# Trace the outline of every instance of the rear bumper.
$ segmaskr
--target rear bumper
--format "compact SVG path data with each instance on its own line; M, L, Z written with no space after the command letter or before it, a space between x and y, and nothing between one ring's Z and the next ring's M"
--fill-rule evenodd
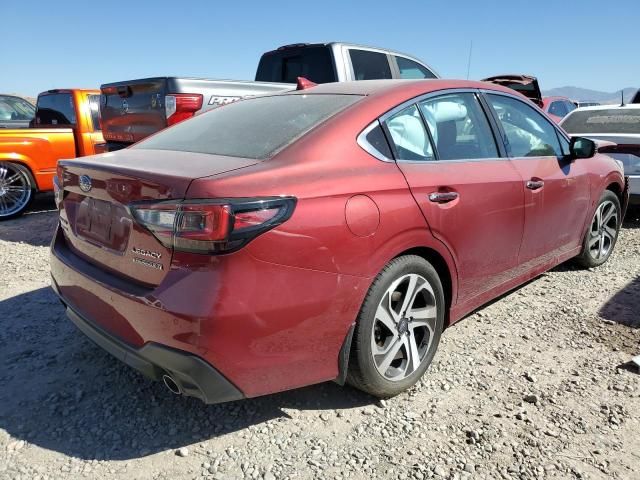
M206 403L211 404L238 400L245 397L241 392L210 365L203 360L196 356L153 343L147 343L141 349L136 349L117 339L74 311L72 307L67 306L67 315L80 330L96 344L121 361L139 371L151 379L158 380L164 375L170 375L179 386L184 395L198 398ZM58 293L55 282L52 282L53 288Z
M161 345L163 352L177 352L185 358L202 360L212 374L213 392L224 390L215 379L221 377L231 383L243 397L252 397L335 379L339 376L339 359L344 340L358 310L370 279L285 266L257 260L244 249L230 255L214 257L191 256L173 264L159 286L145 287L114 275L74 254L66 242L59 226L51 245L51 272L54 288L65 305L71 307L73 313L109 340L109 349L99 341L95 342L125 362L156 379L163 370L186 376L185 381L198 387L194 394L208 402L227 401L216 392L214 398L199 373L193 373L195 367L183 367L185 360L166 362L168 354L148 356Z

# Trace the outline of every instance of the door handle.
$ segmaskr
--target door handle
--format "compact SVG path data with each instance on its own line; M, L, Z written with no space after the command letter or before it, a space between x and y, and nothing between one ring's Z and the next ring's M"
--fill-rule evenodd
M543 187L544 186L544 182L542 181L530 180L526 182L526 187L531 190L537 190Z
M428 199L432 202L437 203L447 203L459 198L459 194L456 192L433 192L428 195Z

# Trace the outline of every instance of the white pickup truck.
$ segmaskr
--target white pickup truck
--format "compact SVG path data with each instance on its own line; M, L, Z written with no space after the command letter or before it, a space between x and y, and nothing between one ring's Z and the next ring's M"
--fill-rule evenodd
M130 145L166 127L205 111L248 96L294 89L298 77L303 77L315 83L375 79L419 79L440 78L432 68L412 56L388 50L344 43L327 43L286 45L262 54L254 81L217 80L171 77L160 77L110 83L101 86L101 106L102 132L107 143L107 150L113 151Z

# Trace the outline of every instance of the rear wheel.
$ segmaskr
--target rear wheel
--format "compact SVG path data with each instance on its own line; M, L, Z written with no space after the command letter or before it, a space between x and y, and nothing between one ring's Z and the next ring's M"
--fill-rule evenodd
M409 255L396 258L385 267L371 286L359 315L354 336L347 380L352 386L378 397L385 398L399 394L414 385L422 376L432 361L438 346L443 326L445 305L442 285L434 267L421 257Z
M0 162L0 220L4 220L16 217L22 214L27 208L31 202L35 194L35 183L28 169L20 164L9 162Z
M590 268L604 264L610 256L616 243L621 222L621 211L620 202L617 196L609 190L605 190L601 197L589 227L583 240L583 250L580 256L576 257L577 263L586 268Z

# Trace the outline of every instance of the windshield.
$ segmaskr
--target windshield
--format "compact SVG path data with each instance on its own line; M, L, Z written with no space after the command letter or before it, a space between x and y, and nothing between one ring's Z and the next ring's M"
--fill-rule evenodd
M35 107L27 101L17 97L7 96L0 96L0 120L29 121L35 116Z
M576 134L640 134L640 108L618 108L591 110L576 110L566 117L562 124L562 128L569 133Z
M297 83L297 77L303 77L318 84L337 81L330 49L324 45L316 47L291 48L265 53L260 60L255 79L257 81L292 83Z
M294 141L320 123L357 101L361 97L356 95L309 95L291 94L247 99L215 109L169 128L132 147L134 148L184 151L259 159L267 158Z

